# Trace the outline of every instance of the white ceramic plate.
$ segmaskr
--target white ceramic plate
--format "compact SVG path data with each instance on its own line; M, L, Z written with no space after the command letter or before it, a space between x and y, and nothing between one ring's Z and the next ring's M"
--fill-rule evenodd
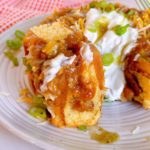
M102 117L100 121L101 126L108 130L115 131L119 133L121 137L119 141L113 144L107 145L99 144L98 142L91 140L87 132L83 132L76 129L59 129L54 127L47 123L46 124L42 124L37 120L28 115L27 110L27 106L24 104L16 101L19 96L18 94L20 90L25 87L29 87L27 78L25 77L24 70L21 59L23 55L23 49L21 54L19 54L20 62L19 67L13 67L9 60L2 54L6 47L5 43L7 39L12 38L15 30L18 29L26 31L32 26L38 24L45 16L36 17L18 24L17 24L7 31L0 35L0 119L1 123L5 126L12 132L24 139L37 145L42 148L52 150L58 149L77 150L109 150L113 149L118 150L134 150L132 149L141 150L146 150L150 149L150 143L147 139L150 135L150 110L144 110L140 105L132 103L124 103L118 102L108 103L104 103L102 113ZM132 134L132 132L138 125L140 130L136 134ZM131 7L136 3L129 3ZM9 95L5 94L2 92L9 93ZM121 2L127 3L125 0Z

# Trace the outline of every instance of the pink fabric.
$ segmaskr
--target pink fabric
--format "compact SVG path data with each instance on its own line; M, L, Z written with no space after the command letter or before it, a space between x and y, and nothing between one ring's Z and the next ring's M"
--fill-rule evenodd
M34 16L43 14L49 12L53 11L55 9L59 9L63 7L77 7L81 5L85 5L85 4L90 2L93 0L0 0L0 33L4 31L10 27L14 24L22 20L24 20L30 18ZM124 0L123 3L124 4L125 4L132 7L138 7L135 0ZM118 0L109 0L107 1L116 2L120 0Z
M7 28L11 27L11 26L19 21L30 18L36 15L40 15L44 13L52 11L56 8L58 8L62 7L62 0L0 0L0 33L7 29Z
M4 31L10 27L14 24L22 20L24 20L32 17L36 15L40 15L45 13L53 11L55 9L59 9L63 7L75 7L86 3L92 0L0 0L0 33Z

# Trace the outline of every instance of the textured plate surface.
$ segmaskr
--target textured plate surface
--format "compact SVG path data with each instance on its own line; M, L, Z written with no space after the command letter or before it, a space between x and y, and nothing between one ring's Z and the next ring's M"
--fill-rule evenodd
M23 55L23 49L21 54L19 54L20 62L19 67L13 67L7 58L4 57L3 52L6 48L5 42L8 38L12 38L15 30L18 29L26 31L32 26L37 24L46 16L39 16L41 17L36 17L30 20L25 21L16 25L4 33L0 35L0 98L0 119L1 123L14 133L22 138L39 146L45 149L53 150L57 149L80 150L109 150L113 149L118 150L134 150L132 149L141 150L146 150L150 149L150 141L147 140L147 137L150 137L150 110L144 110L140 105L132 103L125 103L117 102L111 103L107 103L103 104L102 117L100 121L101 126L109 130L118 132L122 138L118 142L108 145L104 145L100 144L95 141L91 140L87 132L82 132L76 129L59 129L54 127L47 123L41 123L37 120L28 115L26 111L27 107L24 103L17 102L18 94L21 89L25 87L29 87L27 78L24 73L24 68L21 62L21 58ZM135 129L137 125L140 127L139 132L132 134L133 129ZM2 93L4 92L9 93L9 95ZM126 3L128 1L123 1Z

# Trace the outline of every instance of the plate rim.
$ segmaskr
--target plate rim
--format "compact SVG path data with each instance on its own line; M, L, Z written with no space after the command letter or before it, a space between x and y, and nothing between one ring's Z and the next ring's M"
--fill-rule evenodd
M51 149L54 150L66 150L66 147L65 149L61 147L51 143L48 143L48 144L45 142L33 137L33 136L28 134L17 128L10 123L3 117L0 114L0 122L2 126L3 127L7 130L14 134L15 136L19 137L25 141L30 143L40 148L47 150ZM14 30L14 28L20 27L23 23L27 23L34 20L35 19L41 19L51 14L51 12L47 13L43 13L42 15L38 15L31 17L31 18L20 21L12 26L8 29L7 29L3 32L0 34L0 39L4 38L2 37L8 34ZM3 52L3 51L2 49L0 52L0 56Z
M52 148L53 150L57 149L58 150L66 150L58 146L51 143L47 144L45 142L41 141L36 138L35 138L28 134L20 130L11 124L4 118L0 115L0 122L2 126L3 127L7 130L9 131L18 137L19 137L27 142L28 142L38 147L43 149L44 148L45 150L49 150L49 148ZM20 21L12 26L8 29L4 31L4 32L0 34L0 40L4 36L8 34L13 30L18 27L22 25L21 24L30 22L31 21L38 19L41 19L51 14L51 12L47 13L45 13L41 15L37 15L25 20ZM3 51L2 49L0 52L0 56L3 52Z

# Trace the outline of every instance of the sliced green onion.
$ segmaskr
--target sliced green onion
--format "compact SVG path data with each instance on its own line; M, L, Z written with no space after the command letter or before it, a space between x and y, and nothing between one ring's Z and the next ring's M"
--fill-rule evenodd
M96 8L94 7L101 9L103 11L111 12L111 11L115 10L115 5L111 3L108 3L104 0L99 2L93 1L95 2L90 3L90 8Z
M116 62L119 64L121 61L121 56L120 54L117 58L116 56Z
M128 24L124 26L118 25L113 28L113 29L116 34L120 36L126 33L127 29L130 25Z
M32 66L28 63L28 59L25 57L22 58L23 63L26 67L26 71L28 72L32 71Z
M46 114L46 110L42 108L38 107L31 107L28 112L29 112L30 115L36 118L45 119L46 119L47 115Z
M110 12L114 10L115 10L115 8L114 4L110 3L106 6L105 10L106 12Z
M99 20L95 20L93 24L94 25L92 25L87 29L91 32L95 32L98 31L100 27L100 23Z
M45 108L45 105L43 104L44 98L40 95L34 95L33 98L33 105L37 106L38 107Z
M98 32L98 36L94 43L96 44L102 37L104 35L108 28L109 20L107 17L103 16L101 17L93 23L95 24L95 25Z
M94 26L90 26L89 28L88 26L88 30L91 32L96 32L97 30Z
M96 7L97 2L95 1L94 1L90 3L90 8L92 8Z
M95 20L92 26L87 29L91 32L98 32L98 36L96 40L94 41L95 45L101 38L107 30L108 29L109 19L107 17L103 16L99 18L100 19Z
M25 34L25 33L19 30L16 30L15 32L15 36L20 39L22 40L24 38Z
M98 31L98 35L95 41L94 40L94 44L97 44L104 34L102 30L103 29L99 29Z
M104 31L105 28L106 30L109 22L109 19L107 17L103 16L99 18L100 19L95 20L93 25L87 29L91 32L92 32L101 31L99 30Z
M126 13L124 12L122 12L122 14L126 19L128 17Z
M98 31L99 27L100 29L100 24L99 19L98 19L94 21L93 25L91 25L88 29L89 31L94 32Z
M99 25L103 27L107 27L109 23L109 19L105 16L103 16L98 19Z
M96 29L97 27L97 30L100 26L100 22L99 19L98 19L94 21L94 25Z
M135 14L135 11L134 10L130 10L127 14L129 16L131 16Z
M108 3L107 2L103 0L104 1L97 2L99 1L94 1L90 3L90 8L96 8L94 7L99 8L103 10L107 7Z
M24 57L22 59L23 64L26 66L27 64L27 59L28 58Z
M107 8L108 3L107 2L103 0L103 1L98 2L97 7L103 9L101 10L105 10L106 6Z
M103 64L104 66L108 66L112 64L114 62L114 58L113 53L105 53L102 57Z
M79 126L77 128L82 131L86 131L87 130L87 126L83 125Z
M16 50L20 49L22 45L22 43L20 39L15 39L13 40L7 40L7 42L6 42L8 47L11 49Z
M11 51L5 51L4 53L7 58L11 61L13 61L11 62L15 65L13 66L18 66L19 65L18 60L13 54Z

